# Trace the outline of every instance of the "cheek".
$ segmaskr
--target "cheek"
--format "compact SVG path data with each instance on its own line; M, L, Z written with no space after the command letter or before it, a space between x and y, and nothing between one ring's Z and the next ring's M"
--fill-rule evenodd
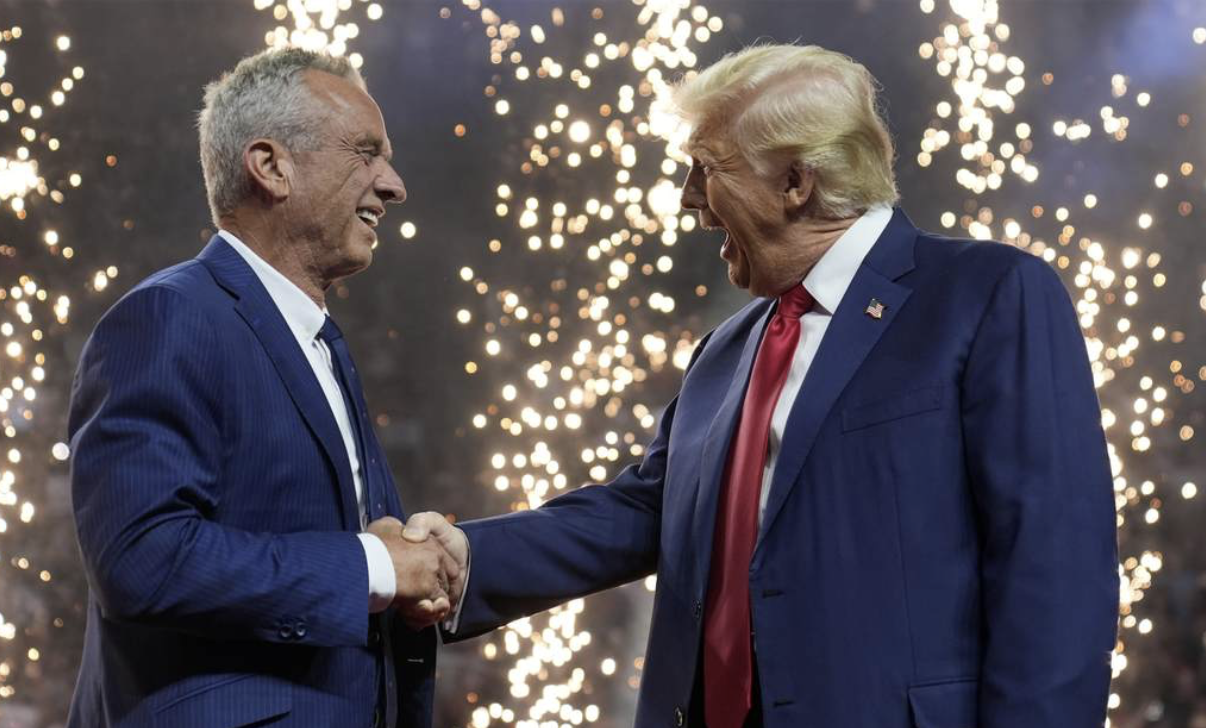
M322 182L324 192L321 203L328 208L347 203L354 198L358 199L363 191L363 180L368 176L362 162L356 164L346 163L327 170Z
M718 213L723 215L731 211L731 205L729 204L732 194L728 187L728 185L721 174L717 173L708 180L706 189L708 202L709 207Z
M782 209L777 206L778 201L773 190L753 183L749 183L740 189L734 204L745 212L745 217L749 219L751 223L760 227L771 224L781 216Z
M347 227L356 222L355 215L355 210L359 203L362 196L362 190L356 185L356 175L352 174L342 179L338 185L332 185L331 191L321 203L329 220L331 225L338 227Z

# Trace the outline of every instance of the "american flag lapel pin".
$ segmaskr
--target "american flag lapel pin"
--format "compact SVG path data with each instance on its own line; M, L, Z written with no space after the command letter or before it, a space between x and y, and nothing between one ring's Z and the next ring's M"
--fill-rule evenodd
M886 306L875 298L872 298L865 311L867 315L877 320L882 319Z

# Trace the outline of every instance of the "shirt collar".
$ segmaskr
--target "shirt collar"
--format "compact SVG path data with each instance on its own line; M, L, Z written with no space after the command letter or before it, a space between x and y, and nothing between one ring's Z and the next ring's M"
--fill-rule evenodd
M256 275L283 316L292 333L303 346L309 345L319 333L328 314L325 308L321 308L296 285L253 251L233 234L225 230L219 230L218 234L246 261Z
M888 225L893 215L893 208L882 203L870 207L851 227L846 230L814 266L802 283L819 308L831 316L836 310L864 259Z

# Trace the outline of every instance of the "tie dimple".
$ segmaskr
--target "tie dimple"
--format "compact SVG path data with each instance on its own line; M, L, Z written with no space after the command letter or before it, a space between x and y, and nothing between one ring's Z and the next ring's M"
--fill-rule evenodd
M779 297L779 305L776 313L787 318L799 319L803 314L808 312L814 304L814 300L802 284L794 286Z

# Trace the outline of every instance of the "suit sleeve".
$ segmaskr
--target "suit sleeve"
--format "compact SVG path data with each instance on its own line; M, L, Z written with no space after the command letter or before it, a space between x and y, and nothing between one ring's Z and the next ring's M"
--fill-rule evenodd
M677 396L663 412L656 434L639 464L630 465L607 485L587 485L552 500L536 509L461 524L469 540L473 563L472 579L467 583L456 633L445 633L446 642L474 637L518 618L539 612L558 604L643 577L655 571L659 550L662 492ZM703 351L707 336L697 346L687 371Z
M223 379L228 372L213 324L188 298L173 289L153 286L129 294L102 319L84 349L73 389L69 424L73 451L71 478L77 532L90 585L105 617L220 639L241 639L327 646L365 644L368 631L368 576L364 551L355 534L340 532L257 533L225 526L214 519L223 498L239 496L223 489Z
M1099 408L1083 338L1069 297L1056 273L1039 259L1025 256L1000 280L971 347L963 384L963 430L982 546L982 600L985 625L979 724L983 728L1100 728L1105 718L1119 601L1115 515L1111 475Z

